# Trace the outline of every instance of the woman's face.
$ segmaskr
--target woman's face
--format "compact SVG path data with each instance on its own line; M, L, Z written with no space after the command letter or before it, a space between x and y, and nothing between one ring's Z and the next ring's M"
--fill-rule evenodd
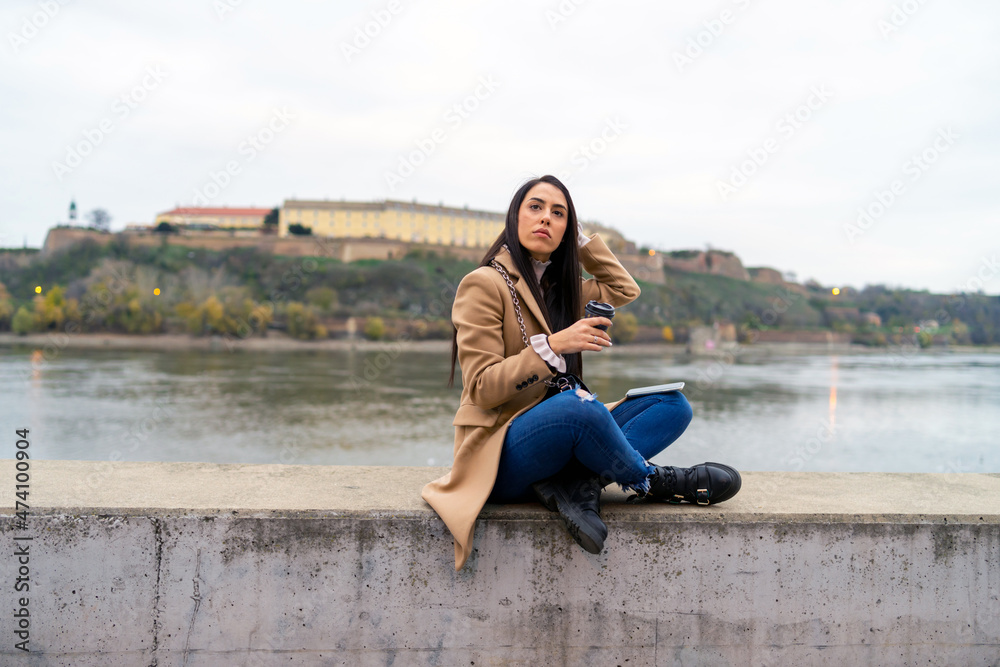
M541 182L532 187L525 196L518 213L518 235L520 242L537 261L545 262L561 243L568 223L568 211L566 199L560 189L549 183Z

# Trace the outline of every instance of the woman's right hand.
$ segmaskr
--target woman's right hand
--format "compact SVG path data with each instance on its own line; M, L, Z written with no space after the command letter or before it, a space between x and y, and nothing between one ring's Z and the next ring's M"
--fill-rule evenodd
M549 347L557 354L562 355L585 351L599 351L605 347L613 346L610 337L604 330L595 328L598 324L610 327L613 323L608 317L587 317L579 320L567 328L548 336Z

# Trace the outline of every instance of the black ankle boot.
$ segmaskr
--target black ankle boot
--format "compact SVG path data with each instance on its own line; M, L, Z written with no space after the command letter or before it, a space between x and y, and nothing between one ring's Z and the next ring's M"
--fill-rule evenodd
M657 500L673 504L684 501L701 505L717 504L734 497L741 487L741 477L736 469L723 464L707 462L690 468L682 468L666 466L655 466L655 472L650 478L650 491L644 497L650 500Z
M600 493L603 486L597 474L590 471L581 465L571 464L554 476L533 484L533 490L544 506L551 511L558 511L562 517L571 536L587 551L594 554L601 553L608 531L600 516Z

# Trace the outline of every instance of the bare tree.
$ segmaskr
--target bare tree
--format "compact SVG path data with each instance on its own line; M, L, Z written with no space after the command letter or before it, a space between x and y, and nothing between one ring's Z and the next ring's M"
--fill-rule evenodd
M104 209L98 208L89 212L86 216L92 227L100 231L109 231L111 219L112 219L109 213Z

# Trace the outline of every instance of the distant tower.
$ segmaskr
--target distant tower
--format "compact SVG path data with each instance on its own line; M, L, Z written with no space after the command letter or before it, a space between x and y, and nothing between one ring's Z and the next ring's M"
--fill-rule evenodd
M75 200L71 200L69 208L69 222L74 223L77 218L77 207L75 203Z

